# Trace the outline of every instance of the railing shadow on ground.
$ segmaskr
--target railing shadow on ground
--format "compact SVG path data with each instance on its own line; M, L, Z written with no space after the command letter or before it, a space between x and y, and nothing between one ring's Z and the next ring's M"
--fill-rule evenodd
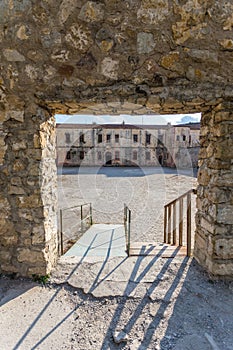
M124 313L126 308L128 308L126 297L131 295L136 287L136 283L140 283L143 279L151 270L151 268L160 257L162 252L167 248L163 247L158 255L153 257L143 270L139 270L146 255L138 256L130 276L129 281L124 291L122 301L117 306L105 333L105 338L100 349L116 349L111 338L114 331L118 329L120 323L122 331L129 334L137 323L147 306L157 302L158 308L151 318L151 322L147 326L137 348L139 350L143 350L151 347L158 338L157 333L161 334L160 343L161 349L173 349L178 350L182 348L180 337L185 339L192 349L193 342L197 345L197 341L201 342L199 348L205 350L205 344L211 342L215 345L214 349L229 350L232 344L233 323L227 323L227 317L223 317L228 314L228 322L233 315L232 305L233 303L233 296L231 299L232 303L226 305L225 297L229 299L230 289L221 282L214 284L209 279L206 273L198 266L196 262L185 257L179 266L174 277L167 286L167 288L162 290L163 294L161 299L161 293L155 294L161 286L162 280L172 263L173 259L166 260L157 275L153 276L154 280L149 286L143 297L138 302L134 309L130 310L129 317L125 319ZM60 286L49 301L35 318L33 322L14 347L14 350L19 349L32 330L46 311L51 303L58 297L63 286ZM81 300L65 317L52 328L48 330L46 334L41 336L41 339L31 347L32 350L36 349L42 344L65 322L83 305L84 300ZM97 286L103 282L121 265L128 259L127 257L106 274L104 274L104 268L109 258L107 255L93 283L90 287L90 292L94 291ZM84 256L70 273L66 280L68 280L78 269L85 258ZM218 338L212 334L218 334L214 330L217 326L223 334ZM171 310L169 317L165 316L168 309ZM117 349L122 349L125 345L119 344ZM142 253L145 254L145 247L142 247ZM122 318L124 318L124 324L122 328ZM91 247L87 247L87 253ZM149 255L150 249L147 252Z
M58 296L60 291L62 290L63 286L59 286L58 288L50 300L46 304L41 311L36 317L32 323L13 348L12 350L18 350L21 346L29 334L39 321L46 311L50 305ZM66 321L76 312L79 307L83 305L84 301L78 303L74 309L70 312L59 322L30 349L35 350L53 333ZM65 281L66 283L70 279L73 274L77 271L80 265L81 265L91 249L96 239L98 234L96 234L93 239L91 243L87 248L83 256L67 277ZM110 239L108 252L106 257L101 268L91 288L94 289L97 282L109 258L109 254L112 242ZM115 271L119 267L123 261L127 259L126 257L120 264L107 275L109 275Z
M127 305L127 297L130 296L140 282L142 282L144 277L150 273L152 267L161 256L166 249L166 247L162 247L160 252L155 257L154 255L144 269L140 272L141 264L146 257L145 253L150 254L151 248L150 248L145 252L145 247L142 247L142 255L137 257L129 279L123 294L122 302L118 305L112 317L107 330L105 334L105 338L101 347L102 350L105 349L110 340L112 334L117 328L120 319ZM138 349L144 349L148 347L153 338L156 331L174 293L178 290L181 278L185 270L189 260L186 256L183 260L176 274L167 289L164 293L164 297L158 311L145 331L144 336ZM159 274L153 276L153 281L149 286L143 297L139 300L135 310L132 310L131 315L125 322L123 329L124 332L129 333L137 322L144 309L151 301L151 296L159 287L164 275L168 270L174 259L167 259L158 273ZM92 292L125 262L129 259L127 257L123 260L105 275L104 269L109 259L109 253L111 246L111 241L110 239L108 254L100 267L95 279L90 287L89 292ZM38 314L30 326L22 336L14 347L14 350L19 349L32 330L47 310L49 306L58 296L63 286L59 286L52 297ZM79 307L83 305L84 300L82 300L59 322L44 335L41 338L31 349L36 349L64 323L70 318ZM95 241L97 237L94 237L90 245L87 249L84 255L69 274L65 281L69 280L73 274L77 272ZM178 295L176 304L179 303L179 295ZM176 248L176 255L180 249ZM122 347L119 344L119 349ZM191 263L190 268L191 270L192 265Z
M159 284L163 275L164 275L167 270L173 259L167 260L159 273L159 279L158 276L154 276L154 280L143 297L134 311L130 318L125 325L122 331L127 334L129 333L136 322L138 318L149 301L150 294L154 291ZM127 285L124 292L124 296L130 296L134 289L136 288L137 284L131 284L132 281L139 283L146 275L154 264L160 257L167 247L163 247L159 253L155 256L153 258L147 266L144 271L143 270L137 278L136 278L141 262L145 259L146 255L140 255L137 259ZM123 313L126 306L126 299L124 302L118 305L113 316L108 329L107 334L114 333L117 329L118 321ZM106 336L100 350L105 350L109 340ZM186 257L183 262L183 269L185 268L188 260ZM175 255L179 252L179 247L175 250ZM180 273L179 272L176 278L179 282ZM141 254L146 254L143 247ZM148 248L148 254L152 248Z
M55 300L61 290L62 290L63 286L59 286L55 293L54 294L51 298L45 305L41 311L36 317L32 323L13 348L12 350L16 350L20 349L21 346L24 341L35 326L44 314L48 308L51 303ZM38 346L44 342L47 338L49 336L56 330L61 326L61 324L69 318L83 303L80 303L64 318L55 326L30 349L32 350L37 349ZM81 259L78 263L73 269L67 277L65 282L67 282L69 279L74 273L82 263L89 251L96 238L96 236L95 236L92 241L90 245Z
M175 286L178 290L178 294L174 301L172 311L167 321L166 327L160 342L161 349L166 349L171 348L175 350L186 349L199 349L228 350L232 349L233 339L233 295L227 282L218 280L213 281L197 262L193 259L189 265L185 273L184 280L179 287L176 280L166 294L168 298ZM158 319L156 315L149 325L142 341L143 349L147 347L154 335L158 326ZM164 314L165 307L162 303L159 312ZM182 267L179 273L182 273Z
M54 294L35 318L31 325L28 328L21 337L13 348L13 350L16 350L20 348L33 329L39 321L46 311L50 305L58 296L60 291L62 290L63 286L59 286ZM68 320L81 305L83 305L84 300L76 305L74 309L70 312L48 332L30 349L35 350L40 345L54 332L66 321ZM77 264L66 278L66 283L70 279L72 275L76 272L84 260L94 242L97 237L94 237L89 247L87 248L86 252ZM141 262L146 256L138 257L137 262L133 271L131 275L131 279L135 277ZM102 280L98 281L97 277L94 282L90 288L93 291L96 287L98 285L103 282L106 277L106 275ZM99 278L109 258L108 255L102 265L98 274L98 278ZM149 265L144 273L143 271L138 279L138 281L150 270ZM109 277L123 262L123 261L108 273ZM153 260L154 261L150 263L151 267L155 261L159 258L159 253ZM129 291L127 287L127 294L130 294L134 288L132 286ZM126 260L127 258L123 259Z

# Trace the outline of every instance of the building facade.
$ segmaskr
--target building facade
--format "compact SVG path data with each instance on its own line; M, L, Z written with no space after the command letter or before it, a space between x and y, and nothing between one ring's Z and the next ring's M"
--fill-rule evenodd
M123 123L121 124L105 124L101 125L95 124L57 124L57 166L64 166L161 166L183 168L197 167L199 147L199 141L200 123L193 123L173 126L169 123L166 125L131 125Z

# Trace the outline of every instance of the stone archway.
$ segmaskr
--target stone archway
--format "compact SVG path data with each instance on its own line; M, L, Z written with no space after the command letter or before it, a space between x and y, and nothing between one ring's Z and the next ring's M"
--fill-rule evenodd
M90 110L96 114L100 105L107 105L114 116L119 106L132 104L139 106L137 113L142 114L151 111L162 114L202 112L200 165L197 207L198 205L195 257L209 272L217 276L233 277L232 198L232 142L233 78L229 73L233 70L232 53L232 4L227 0L224 8L215 1L199 3L193 0L187 0L184 4L164 2L110 1L106 2L84 1L70 5L70 1L40 0L35 3L26 1L19 2L5 1L1 9L0 20L1 69L0 74L0 196L0 263L2 272L24 275L43 274L51 270L57 259L55 129L54 113L71 114Z

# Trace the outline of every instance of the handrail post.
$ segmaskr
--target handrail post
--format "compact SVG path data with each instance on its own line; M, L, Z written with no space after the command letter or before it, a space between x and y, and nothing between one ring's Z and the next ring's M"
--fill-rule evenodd
M81 205L81 214L80 212L81 218L81 232L83 232L83 205Z
M190 257L191 255L191 193L188 193L187 196L187 256Z
M173 245L176 245L176 201L173 205Z
M92 212L92 205L90 202L90 227L93 223Z
M179 201L179 246L182 246L183 244L183 199L182 197Z
M164 206L164 243L167 243L167 208L168 207Z
M132 211L128 210L128 246L127 248L128 252L128 256L130 256L130 240L131 236L130 238L131 232L130 233L131 225L131 212Z
M62 214L62 209L60 209L60 251L62 256L64 252L63 247L63 229L62 225L63 227L63 223L62 219L63 221Z
M168 239L167 243L170 244L171 244L171 205L169 205L168 210Z

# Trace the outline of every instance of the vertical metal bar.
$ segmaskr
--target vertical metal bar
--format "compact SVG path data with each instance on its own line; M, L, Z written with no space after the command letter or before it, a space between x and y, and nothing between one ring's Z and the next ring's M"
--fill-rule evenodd
M81 205L81 230L83 233L83 205Z
M168 238L167 243L170 244L171 244L171 205L169 205L168 210Z
M128 250L127 248L128 252L128 256L130 256L130 242L131 236L130 238L131 231L130 233L131 225L131 212L132 211L128 210Z
M94 224L93 223L92 212L92 205L90 202L90 225Z
M183 199L182 197L179 201L179 246L182 246L183 244Z
M127 240L128 238L127 231L127 218L126 220L127 212L127 208L125 203L124 206L124 225L125 233L126 247L126 251L128 255L128 244Z
M173 245L176 245L176 201L173 205Z
M188 193L187 196L187 256L190 257L191 255L191 193Z
M164 243L167 243L167 208L165 205L164 210Z
M63 245L63 222L62 211L60 208L60 251L62 256L64 252Z

